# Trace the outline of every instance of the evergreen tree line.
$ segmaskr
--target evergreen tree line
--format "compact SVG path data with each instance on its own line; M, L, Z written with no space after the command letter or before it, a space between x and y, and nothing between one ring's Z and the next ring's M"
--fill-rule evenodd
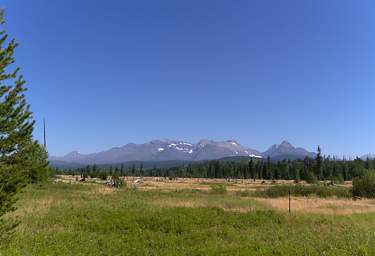
M286 160L274 162L269 159L252 159L238 161L218 160L195 162L172 168L149 168L145 169L142 165L126 167L123 165L115 167L111 166L107 167L99 167L95 165L89 165L83 168L73 169L56 169L57 174L81 175L84 177L101 177L114 174L122 176L141 176L164 177L173 178L177 177L186 178L225 178L254 179L274 180L278 179L291 180L305 180L309 182L313 182L317 180L330 180L338 182L346 181L362 175L367 170L372 170L375 166L375 160L368 159L364 161L359 158L352 160L347 160L324 157L320 156L322 155L319 147L316 159L306 157L304 160Z

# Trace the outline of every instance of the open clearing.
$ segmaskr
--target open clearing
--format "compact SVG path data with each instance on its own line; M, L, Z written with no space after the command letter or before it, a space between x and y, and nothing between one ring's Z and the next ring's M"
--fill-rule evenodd
M18 203L18 210L6 216L9 219L17 219L21 222L14 232L12 242L1 244L0 255L375 255L375 200L326 199L297 197L292 199L292 215L287 214L288 198L265 199L239 195L238 190L249 190L272 185L259 182L246 182L218 180L197 180L191 179L165 180L153 178L127 178L127 188L113 189L102 184L75 182L75 178L59 177L65 181L41 187L33 186L28 187ZM227 184L227 193L213 193L210 188L211 183L220 184Z
M166 192L172 192L188 190L193 190L207 192L211 190L211 186L216 184L224 185L229 194L233 194L242 191L254 191L258 189L263 189L271 186L283 184L293 184L293 180L278 180L273 182L260 180L226 179L209 179L187 178L180 178L172 179L153 177L124 177L128 188L135 188L142 191L152 191L154 190ZM328 198L328 199L313 197L292 197L292 208L293 212L333 214L342 214L344 215L356 213L360 213L375 212L375 200L364 199L355 201L348 199ZM244 212L254 209L251 207L228 208L223 201L223 205L213 205L210 202L211 199L205 200L195 198L183 200L179 198L168 198L168 200L162 199L156 199L154 203L166 206L201 207L211 206L220 207L225 210ZM252 198L271 209L283 211L288 211L288 198ZM59 175L57 181L75 184L81 183L76 181L76 177L64 175ZM112 189L104 186L100 189L100 193L109 193ZM95 182L104 183L98 179L87 179L87 183ZM347 187L351 186L351 181L341 185Z

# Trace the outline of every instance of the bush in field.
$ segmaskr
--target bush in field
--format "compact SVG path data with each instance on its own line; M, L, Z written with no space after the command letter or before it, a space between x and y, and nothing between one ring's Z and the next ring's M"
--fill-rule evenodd
M227 191L225 186L221 184L214 184L210 186L211 188L211 193L218 194L225 194Z
M124 185L124 181L122 180L117 172L115 172L111 177L111 181L110 185L114 187L119 188L123 186Z
M342 197L347 198L351 196L350 190L345 187L326 186L320 185L301 185L280 185L274 186L261 190L255 191L254 195L261 197L269 197L271 198L288 196L289 190L293 196L310 196L314 195L320 197Z
M107 173L105 171L101 171L103 172L100 172L98 177L102 180L107 180Z
M375 173L372 171L371 173L370 171L360 177L354 178L353 183L353 188L352 190L353 196L365 197L370 198L375 198Z

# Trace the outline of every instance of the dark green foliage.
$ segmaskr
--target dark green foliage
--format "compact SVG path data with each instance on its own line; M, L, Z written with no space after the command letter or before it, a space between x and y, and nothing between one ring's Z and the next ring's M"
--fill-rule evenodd
M100 172L98 177L102 180L107 180L107 173L104 171L102 171Z
M316 159L315 160L315 176L319 178L320 179L324 178L323 177L323 159L321 155L321 150L320 146L318 146Z
M40 183L45 181L51 176L52 172L49 166L48 161L48 155L44 147L36 142L34 142L29 144L29 145L25 150L26 155L24 158L23 166L28 166L27 175L28 179L30 183Z
M356 177L353 181L353 196L365 197L370 198L375 198L375 174L373 170L372 172L368 172L362 176L360 177Z
M330 197L339 197L348 198L352 196L350 189L345 187L330 186L320 185L302 185L296 184L298 185L278 185L269 187L269 188L258 190L254 193L255 196L264 197L271 197L271 198L288 196L289 190L293 196L307 196Z

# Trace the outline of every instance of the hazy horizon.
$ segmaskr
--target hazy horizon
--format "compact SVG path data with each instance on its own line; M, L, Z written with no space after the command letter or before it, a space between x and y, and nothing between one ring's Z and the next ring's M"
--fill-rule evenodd
M246 146L263 151L273 144L287 140L295 146L315 151L318 144L326 155L353 156L375 153L374 139L375 121L373 106L375 75L375 39L373 31L375 2L334 1L238 1L234 3L227 1L139 1L133 2L109 1L49 1L45 0L25 1L4 0L1 5L6 11L6 29L21 45L15 52L16 64L21 67L29 89L27 95L37 123L34 134L41 142L43 137L42 121L45 116L47 123L47 142L50 155L63 155L72 151L87 153L96 152L133 142L142 143L155 139L167 138L195 142L203 138L218 140L234 139Z

